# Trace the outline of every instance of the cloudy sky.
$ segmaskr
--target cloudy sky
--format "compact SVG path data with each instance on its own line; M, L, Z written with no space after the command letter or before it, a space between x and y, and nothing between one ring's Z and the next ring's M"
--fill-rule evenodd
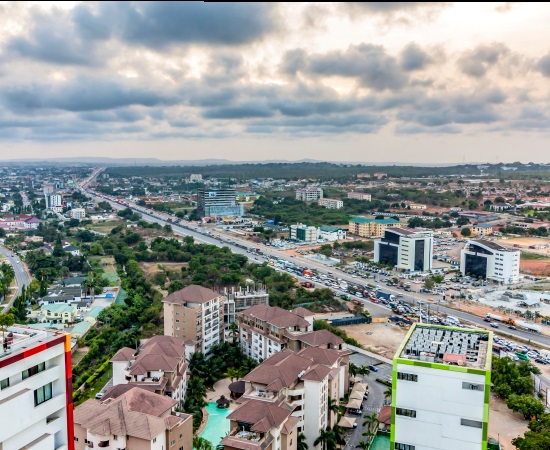
M192 159L223 158L235 160L297 159L380 162L550 162L550 3L460 3L370 2L287 4L136 2L2 2L0 10L0 159L70 156L153 157L164 159Z

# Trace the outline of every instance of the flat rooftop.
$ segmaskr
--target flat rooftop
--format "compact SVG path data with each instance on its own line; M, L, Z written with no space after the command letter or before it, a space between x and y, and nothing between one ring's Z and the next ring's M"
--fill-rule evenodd
M397 355L399 358L453 365L482 369L486 369L487 355L491 350L490 333L467 329L457 329L443 326L416 324L402 346L401 352Z
M28 350L32 348L51 341L62 336L64 341L65 339L66 333L59 331L41 329L23 325L14 325L7 328L4 333L0 332L0 361L5 358Z

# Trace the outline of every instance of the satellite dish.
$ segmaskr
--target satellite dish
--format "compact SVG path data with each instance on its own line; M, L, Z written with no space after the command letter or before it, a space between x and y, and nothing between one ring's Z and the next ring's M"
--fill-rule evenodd
M458 366L462 366L464 365L464 361L462 360L458 360L457 362Z

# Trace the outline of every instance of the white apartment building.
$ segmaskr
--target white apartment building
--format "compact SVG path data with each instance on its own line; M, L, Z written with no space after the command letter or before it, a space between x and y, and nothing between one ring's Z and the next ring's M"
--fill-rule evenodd
M300 307L290 311L277 307L272 307L265 305L256 305L240 313L237 317L241 347L244 353L258 361L263 360L284 349L290 349L296 352L304 348L313 347L343 351L343 339L326 330L313 331L313 313L305 308Z
M254 405L259 403L277 408L285 408L296 420L297 431L305 434L308 446L312 450L320 447L313 445L320 431L334 424L336 420L335 414L329 414L327 406L329 396L335 403L339 400L340 385L346 386L348 382L348 366L350 351L316 348L304 348L296 353L288 349L283 350L269 357L241 380L245 382L245 392L240 399L242 405L233 413L229 414L228 419L240 417L239 421L254 424L265 418L257 413L266 413L262 410L255 411ZM283 449L279 442L272 449ZM226 447L243 448L232 445L226 445ZM231 444L224 439L221 444Z
M72 219L76 219L80 220L85 218L86 216L85 209L81 208L75 208L70 211L70 216Z
M16 325L8 328L0 337L2 344L0 348L0 449L5 450L31 449L36 450L74 450L73 431L73 417L70 340L70 334L34 329L29 327Z
M316 242L318 238L318 229L313 226L308 226L304 224L298 223L290 226L290 239L297 240L304 242Z
M191 174L189 178L189 182L192 183L202 182L203 178L202 179L202 174Z
M113 386L124 384L129 384L145 388L158 394L175 399L181 407L185 399L187 387L188 365L186 361L194 351L194 342L187 343L183 340L169 336L154 336L141 346L140 351L126 347L119 350L111 359L113 370Z
M420 230L401 228L385 228L383 237L374 241L374 262L383 263L410 272L426 272L432 269L433 253L433 232L429 230Z
M461 252L461 273L464 275L492 280L498 283L505 284L513 284L520 281L520 276L519 272L520 264L520 250L505 247L495 242L484 239L469 240Z
M434 325L414 324L393 360L393 378L391 448L406 450L479 450L487 447L487 437L490 391L492 333L488 331L462 329L458 330Z
M338 209L343 208L343 201L341 200L325 198L322 198L318 200L318 205L324 207L328 209Z
M359 192L348 192L347 197L349 199L354 199L366 201L370 201L373 199L372 198L371 194L367 193Z
M254 305L269 305L269 294L267 288L261 285L253 287L249 285L245 288L240 287L236 288L224 289L223 294L225 298L224 303L224 323L226 327L231 323L236 322L237 314L238 314Z
M312 188L298 189L296 192L296 200L305 201L314 201L323 198L323 189L319 187Z
M56 212L60 212L62 211L63 203L62 196L59 194L53 194L51 195L47 195L45 196L46 204L46 208Z
M211 346L223 342L223 312L224 296L212 290L196 285L192 285L168 295L163 301L164 307L164 331L165 335L196 342L196 349L206 354Z

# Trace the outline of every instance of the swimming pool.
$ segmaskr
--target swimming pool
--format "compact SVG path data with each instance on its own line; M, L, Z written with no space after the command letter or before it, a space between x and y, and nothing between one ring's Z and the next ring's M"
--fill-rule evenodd
M218 409L216 402L209 402L206 408L209 416L207 424L200 436L210 441L215 449L222 439L230 430L230 421L226 419L227 415L232 411L229 409Z
M377 434L374 439L369 450L389 450L390 448L390 437L386 435L378 434Z

